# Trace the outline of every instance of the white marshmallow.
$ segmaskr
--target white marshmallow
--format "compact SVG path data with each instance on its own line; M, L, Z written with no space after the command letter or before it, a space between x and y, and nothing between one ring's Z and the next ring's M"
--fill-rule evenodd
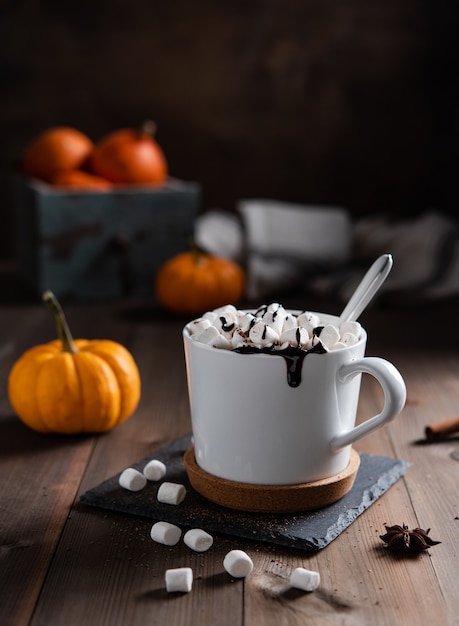
M258 320L253 314L249 312L239 311L238 313L237 320L238 326L242 332L247 332L254 321Z
M189 323L188 328L191 335L197 335L201 333L212 325L211 319L204 318L199 318Z
M231 318L235 321L237 317L238 313L238 311L234 305L229 304L218 308L213 311L218 317L223 316Z
M226 336L230 337L238 321L237 311L234 306L216 309L217 315L213 323L213 324L218 330Z
M292 329L298 327L297 318L293 315L289 313L287 313L284 319L283 325L282 328L282 333Z
M280 337L280 345L287 344L294 347L303 347L307 345L309 341L309 336L308 331L304 328L295 327L284 332L282 334Z
M152 481L159 481L165 476L166 472L166 468L165 464L155 458L147 463L143 470L143 473L147 479L147 480Z
M180 528L170 523L163 521L161 521L154 524L151 529L150 533L151 539L158 543L165 545L172 546L177 544L181 537L182 533Z
M336 342L340 340L340 335L339 331L337 327L331 324L326 324L323 328L320 333L319 338L322 343L328 348L331 348Z
M333 345L330 350L334 351L340 349L346 348L347 346L346 344L340 341L339 341Z
M328 352L329 350L328 346L324 343L321 340L317 335L313 335L307 348L311 348L317 345L317 344L321 344L322 347L325 352Z
M354 335L359 338L361 337L361 332L362 328L359 322L355 321L346 321L341 324L339 329L341 336L348 332Z
M258 322L249 330L249 337L252 343L257 347L268 347L275 343L279 340L279 335L271 328L263 322Z
M224 559L223 564L224 568L232 577L237 578L245 577L250 574L253 569L253 563L251 559L244 551L235 549L227 553Z
M267 312L277 312L282 315L283 311L285 315L285 310L283 306L279 303L275 302L274 303L270 303L267 307Z
M217 316L217 313L214 311L208 311L203 315L201 319L209 320L212 324L213 322Z
M292 573L290 577L290 586L309 592L314 591L319 586L320 582L320 574L317 572L298 567Z
M231 341L226 337L222 334L219 334L212 344L215 348L230 350L232 347Z
M181 503L184 499L186 495L186 488L182 484L167 482L163 482L159 488L157 494L157 500L162 503L177 505Z
M185 533L184 538L184 543L191 549L197 552L204 552L208 550L213 544L213 537L202 529L191 529Z
M192 590L193 578L193 572L191 568L187 567L168 569L165 573L165 578L166 590L169 592L189 592Z
M139 491L146 486L147 481L144 475L139 471L133 468L126 468L121 474L119 478L119 482L120 486L124 488L134 492Z
M354 345L359 342L359 338L357 336L350 332L345 332L341 337L341 342L346 346L350 346Z
M320 317L312 312L305 311L298 316L297 321L298 326L306 328L311 336L314 328L321 325Z
M237 330L233 334L232 338L231 343L232 348L234 349L242 347L247 344L246 338L244 337L242 333Z
M280 304L274 303L270 305L262 317L262 321L266 324L278 335L280 335L282 331L286 314L285 310Z
M203 331L195 334L193 337L198 342L210 345L214 343L220 336L220 334L218 330L215 326L211 325Z

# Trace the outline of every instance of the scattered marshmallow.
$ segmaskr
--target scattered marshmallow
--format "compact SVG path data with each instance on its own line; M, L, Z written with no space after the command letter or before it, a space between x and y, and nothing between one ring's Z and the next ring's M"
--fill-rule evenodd
M298 567L292 573L290 577L290 586L309 592L311 592L318 588L320 581L320 574L317 572Z
M153 459L147 463L143 470L144 476L150 481L159 481L165 476L166 472L166 467L164 463L156 459Z
M177 505L181 503L184 499L186 495L186 488L182 484L167 482L163 482L159 488L157 494L157 500L162 503Z
M177 544L181 538L182 532L180 528L168 522L161 521L154 524L151 529L150 533L151 539L158 543L169 546L172 546Z
M168 569L165 573L165 578L166 590L169 592L191 592L193 581L193 570L189 567L183 567L181 568Z
M184 543L191 549L197 552L204 552L208 550L213 544L213 537L202 529L191 529L185 533L184 538Z
M228 552L224 559L223 564L226 571L234 578L243 578L250 574L253 568L253 563L251 559L244 551L236 549Z
M124 488L134 492L139 491L146 486L147 480L145 476L139 471L133 468L126 468L119 477L119 482L120 486Z

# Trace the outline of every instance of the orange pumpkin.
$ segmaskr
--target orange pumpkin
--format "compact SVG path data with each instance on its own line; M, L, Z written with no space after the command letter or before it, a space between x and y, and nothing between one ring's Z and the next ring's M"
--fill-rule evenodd
M50 181L52 186L57 187L68 188L72 190L85 191L83 190L102 191L108 191L112 189L112 185L109 181L105 179L86 172L82 170L75 169L73 170L67 170L59 172L52 177Z
M132 129L122 129L110 133L98 142L91 156L89 164L90 169L95 175L100 176L114 183L161 184L167 179L168 167L163 151L153 136L156 128L153 122L146 122L140 130Z
M156 276L155 285L155 293L158 301L165 309L177 314L200 314L229 303L235 304L243 297L245 286L245 274L242 268L231 260L203 253L199 251L192 251L177 255L160 267Z
M94 147L93 142L84 134L77 130L70 127L53 127L46 130L33 139L23 152L22 159L22 169L29 176L38 178L48 182L60 171L80 168L87 160Z
M72 434L86 432L101 432L110 430L124 421L135 411L140 397L140 376L135 362L128 350L118 343L108 340L73 340L60 305L51 292L47 292L42 296L54 314L60 339L28 349L14 364L8 377L8 392L11 405L20 419L32 429L40 432Z

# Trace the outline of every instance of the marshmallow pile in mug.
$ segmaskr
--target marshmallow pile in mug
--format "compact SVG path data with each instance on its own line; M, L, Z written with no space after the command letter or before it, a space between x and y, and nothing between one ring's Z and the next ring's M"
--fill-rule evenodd
M325 351L340 349L358 343L361 337L361 327L359 321L343 322L339 327L330 323L323 322L318 314L307 311L296 313L286 310L279 302L262 306L254 312L235 309L234 305L228 305L206 313L201 317L190 322L186 328L193 340L218 348L231 350L249 347L264 349L282 350L291 347L310 350L320 343Z

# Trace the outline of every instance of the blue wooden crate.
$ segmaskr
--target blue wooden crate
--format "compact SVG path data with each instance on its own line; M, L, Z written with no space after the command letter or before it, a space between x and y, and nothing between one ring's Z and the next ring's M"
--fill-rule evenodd
M200 188L198 184L171 179L163 186L157 188L125 187L109 192L80 192L53 188L41 182L17 177L15 181L15 211L17 260L19 276L25 285L38 295L49 288L61 299L72 299L84 301L101 301L129 297L151 297L154 277L161 264L172 256L189 248L200 200Z

